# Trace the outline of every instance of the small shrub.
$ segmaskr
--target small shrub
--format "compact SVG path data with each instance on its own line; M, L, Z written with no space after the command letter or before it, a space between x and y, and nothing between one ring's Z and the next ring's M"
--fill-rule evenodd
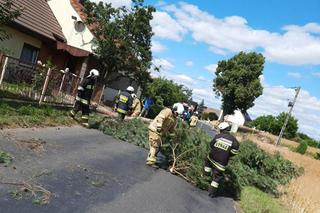
M316 153L314 157L315 159L320 160L320 153Z
M201 119L204 120L208 120L209 114L210 113L204 112L203 112L201 116Z
M4 152L0 150L0 163L9 164L12 160L12 156L6 152Z
M308 146L308 145L307 141L303 140L299 143L299 144L297 148L296 147L296 152L300 153L301 154L305 154L307 150Z
M31 106L32 105L27 105L29 106L23 106L18 109L17 110L18 114L21 115L35 115L36 113L36 108Z

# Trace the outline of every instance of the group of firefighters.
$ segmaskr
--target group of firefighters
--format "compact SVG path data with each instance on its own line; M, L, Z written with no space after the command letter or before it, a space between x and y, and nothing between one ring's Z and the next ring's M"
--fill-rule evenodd
M218 132L210 143L210 149L207 157L204 161L204 173L213 177L210 185L209 192L209 197L216 197L219 184L223 177L223 174L230 158L238 153L240 145L236 138L230 134L231 127L229 123L225 122L221 122L218 126ZM149 152L146 161L146 165L154 167L157 167L157 156L160 150L162 143L162 137L167 134L174 134L178 116L179 117L186 117L186 111L182 103L176 103L170 108L164 108L151 122L148 128L149 132ZM82 124L87 127L89 126L88 122L90 110L89 107L94 85L99 76L99 72L93 68L87 77L85 77L78 88L78 92L74 108L70 113L73 118L78 111L82 110ZM118 97L116 102L116 111L118 112L120 120L123 120L128 113L132 112L131 116L138 117L141 113L141 104L135 93L133 87L129 86L126 90L121 92ZM189 115L188 120L191 128L196 126L198 119L198 114L196 111L193 115Z

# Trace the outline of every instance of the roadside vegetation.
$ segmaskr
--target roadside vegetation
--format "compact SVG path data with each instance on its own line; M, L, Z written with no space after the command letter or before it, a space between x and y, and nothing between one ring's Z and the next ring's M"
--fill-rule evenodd
M0 127L3 128L8 127L12 128L17 127L32 127L53 126L57 126L62 125L66 126L70 125L75 124L75 121L68 116L68 111L65 109L59 109L47 106L42 106L40 107L36 105L26 104L25 103L9 102L0 100Z
M225 173L225 180L220 190L221 195L229 196L235 199L242 199L241 205L251 205L248 200L257 191L262 192L255 199L259 200L264 199L268 204L264 207L271 210L266 212L278 212L271 209L278 208L274 199L280 195L277 187L287 184L292 179L302 174L303 170L282 157L278 154L270 155L261 150L253 143L249 141L244 141L241 143L240 154L232 159ZM169 161L167 167L173 173L183 178L198 187L205 190L209 187L210 177L203 176L203 162L207 155L211 138L204 131L197 129L189 129L183 121L180 120L175 136L169 136L165 137L161 151L166 156ZM94 126L104 132L104 133L144 148L148 148L148 131L147 124L138 119L131 120L120 123L113 119L107 117L100 121L97 117Z

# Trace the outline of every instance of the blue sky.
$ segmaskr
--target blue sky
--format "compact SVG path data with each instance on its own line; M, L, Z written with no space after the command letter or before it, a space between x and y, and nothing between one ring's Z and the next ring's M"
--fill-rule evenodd
M264 94L255 101L255 106L248 111L252 117L269 114L275 115L288 110L287 102L294 97L294 91L287 87L301 86L302 90L294 110L294 116L298 118L300 130L320 140L320 133L318 129L320 122L320 1L316 0L270 0L266 1L246 0L206 0L164 1L146 0L146 4L153 4L157 9L152 24L155 35L153 39L153 46L154 64L162 67L161 74L152 72L154 76L163 76L193 89L193 98L199 102L203 97L207 106L219 108L221 103L212 92L212 82L216 65L219 60L227 59L241 51L256 51L262 53L266 59L265 67L261 81L265 88ZM130 0L107 0L119 5L130 5Z

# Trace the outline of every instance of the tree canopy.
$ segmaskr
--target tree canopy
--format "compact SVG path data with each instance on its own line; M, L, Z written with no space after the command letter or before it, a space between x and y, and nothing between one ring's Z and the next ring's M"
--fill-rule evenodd
M155 12L155 8L151 6L145 6L143 0L132 0L132 8L121 7L119 8L113 8L111 4L102 2L96 3L85 1L84 6L85 7L84 11L87 15L87 22L92 29L95 35L93 42L94 47L93 51L99 58L101 64L100 71L101 69L104 83L107 83L118 79L119 77L118 73L138 82L143 86L150 78L150 75L148 71L152 64L151 39L153 35L152 29L150 22L153 18L152 13Z
M0 5L0 26L4 24L6 24L18 17L21 13L21 9L16 7L14 7L13 2L12 0L5 0L5 2L1 4ZM10 35L4 30L0 28L0 41L2 41L6 40L10 38ZM6 50L2 47L0 45L0 52L5 52Z
M250 123L250 127L255 127L260 130L266 131L271 133L277 135L279 134L283 125L285 121L285 119L288 113L282 112L277 116L275 117L271 115L264 116L260 116ZM297 136L298 124L298 120L292 116L290 116L284 135L285 138L291 139Z
M223 60L218 62L218 66L215 73L216 77L213 81L213 90L217 96L222 96L222 109L224 110L224 114L231 114L237 109L242 110L240 111L245 112L254 105L254 100L262 94L263 88L260 82L259 78L263 71L264 65L265 60L262 54L259 54L254 52L248 53L240 52L240 53L228 60Z
M177 102L186 102L190 99L192 95L192 91L182 85L179 85L170 80L169 80L162 78L155 78L152 82L147 84L146 90L143 92L148 95L155 99L155 101L157 104L169 107L170 106Z

